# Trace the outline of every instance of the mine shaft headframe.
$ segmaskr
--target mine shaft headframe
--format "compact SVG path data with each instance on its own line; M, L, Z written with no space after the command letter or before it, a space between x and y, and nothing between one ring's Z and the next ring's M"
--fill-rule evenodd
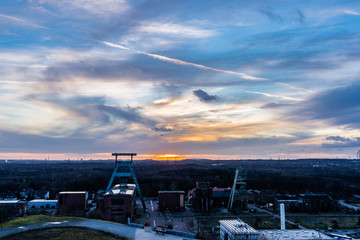
M118 158L118 156L131 156L131 163L133 160L133 156L135 156L138 154L136 153L112 153L112 156L115 156L115 160L117 164Z

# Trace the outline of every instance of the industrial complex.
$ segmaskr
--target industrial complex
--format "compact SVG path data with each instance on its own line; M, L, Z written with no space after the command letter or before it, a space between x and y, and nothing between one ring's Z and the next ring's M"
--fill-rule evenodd
M46 214L95 218L126 224L133 227L148 228L157 233L159 237L164 234L173 234L189 238L233 240L242 239L246 240L295 239L299 240L312 239L352 239L346 235L337 235L328 231L320 231L306 228L285 218L285 211L310 211L314 209L327 210L332 209L336 205L330 195L319 193L303 193L296 195L277 194L273 202L266 201L263 205L255 203L263 202L263 197L260 191L254 190L247 190L246 185L247 174L244 168L235 168L232 186L212 186L211 182L201 181L194 182L194 188L187 191L172 189L163 189L157 192L157 198L144 198L133 167L133 158L137 153L112 153L115 158L115 165L106 188L93 194L86 190L80 191L62 191L58 192L55 199L49 199L49 192L43 191L38 193L28 190L22 192L23 199L20 200L11 196L2 197L0 201L0 211L9 213L13 217L42 213ZM266 214L278 222L279 229L257 229ZM206 222L215 219L215 226L212 222L211 228L206 229ZM244 221L249 215L255 222ZM129 160L120 159L120 157L130 157ZM287 224L291 225L291 229L286 229Z

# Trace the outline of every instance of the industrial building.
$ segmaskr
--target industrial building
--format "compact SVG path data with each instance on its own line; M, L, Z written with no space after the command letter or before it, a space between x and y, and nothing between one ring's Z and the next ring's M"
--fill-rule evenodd
M107 220L119 222L127 222L129 218L131 221L134 215L134 211L136 204L136 184L117 184L106 193L102 198L97 201L97 211L102 219Z
M159 210L162 211L173 211L171 212L178 211L184 211L185 209L184 198L185 192L183 191L160 191L158 192L159 200Z
M306 193L307 194L291 195L278 195L274 201L274 207L277 208L281 203L285 204L287 211L292 212L329 212L333 211L337 209L337 201L334 201L328 194L324 194Z
M231 189L230 187L226 188L219 188L215 187L213 188L212 189L213 207L215 208L220 207L218 208L223 208L227 206L228 204L229 199L231 191Z
M210 186L210 182L196 182L196 187L192 192L192 202L196 212L200 212L203 213L208 212L213 208L213 204L212 189Z
M258 240L259 238L259 231L258 231L239 219L237 220L221 220L219 221L220 225L220 239L223 240L253 240Z
M28 202L29 208L32 209L55 209L57 206L58 200L53 200L39 199L35 199L33 200Z
M86 191L66 191L62 192L58 192L58 214L63 215L79 216L83 216L88 206L87 207L88 197L88 192Z
M27 213L28 211L28 205L26 201L16 200L0 200L0 212L7 213L8 216L21 216Z
M328 240L333 240L334 238L328 236L317 231L313 230L262 230L264 231L260 231L260 240L271 240L275 239L280 240Z

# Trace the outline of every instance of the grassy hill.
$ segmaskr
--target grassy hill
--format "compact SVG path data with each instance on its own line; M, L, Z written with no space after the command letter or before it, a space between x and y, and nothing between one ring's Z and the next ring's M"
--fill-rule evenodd
M29 231L13 235L3 238L5 240L31 240L35 239L42 240L40 239L53 240L61 240L65 239L70 240L90 240L88 239L97 240L125 240L129 238L120 237L113 235L109 233L82 228L54 228L52 229L48 229Z

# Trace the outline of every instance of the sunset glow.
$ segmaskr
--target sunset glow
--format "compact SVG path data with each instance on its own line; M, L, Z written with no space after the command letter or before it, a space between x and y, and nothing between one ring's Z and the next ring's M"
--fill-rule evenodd
M153 160L181 160L183 159L181 155L173 154L165 154L161 155L156 155L155 159Z

